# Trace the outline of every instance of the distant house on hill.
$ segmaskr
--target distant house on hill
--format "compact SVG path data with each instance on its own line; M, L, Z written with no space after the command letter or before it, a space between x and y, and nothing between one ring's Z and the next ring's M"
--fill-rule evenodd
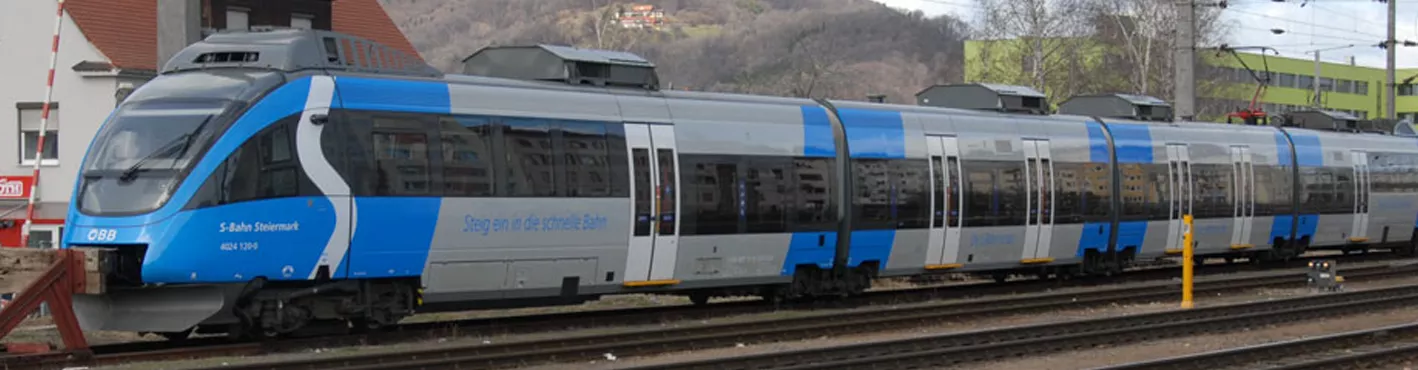
M626 9L622 9L618 12L617 16L623 28L643 29L648 28L655 29L659 29L664 26L665 19L664 10L655 8L654 5L642 4L635 4Z

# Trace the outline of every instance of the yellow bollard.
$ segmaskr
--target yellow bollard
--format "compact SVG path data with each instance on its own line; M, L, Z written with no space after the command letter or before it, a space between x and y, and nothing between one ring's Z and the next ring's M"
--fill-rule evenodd
M1181 309L1188 309L1193 308L1193 271L1194 267L1193 260L1193 238L1192 229L1193 217L1189 214L1185 214L1183 218L1184 231L1183 236L1183 280Z

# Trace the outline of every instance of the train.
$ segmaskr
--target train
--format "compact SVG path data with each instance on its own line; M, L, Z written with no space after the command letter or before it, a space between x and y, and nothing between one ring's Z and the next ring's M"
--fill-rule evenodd
M217 33L180 51L112 112L88 147L73 194L63 247L112 249L104 294L75 296L74 307L84 330L116 330L185 338L195 333L269 337L324 331L380 329L416 313L577 303L612 294L680 294L701 305L713 297L749 295L773 299L832 299L862 293L878 278L974 274L991 277L1109 275L1135 264L1181 254L1184 215L1192 215L1197 257L1287 259L1313 249L1388 248L1411 254L1418 229L1418 140L1406 135L1265 125L1242 125L997 109L1039 103L1038 96L958 95L916 105L685 91L661 88L653 63L629 53L545 45L488 47L463 60L463 74L444 73L396 48L322 29ZM973 101L985 109L951 107Z

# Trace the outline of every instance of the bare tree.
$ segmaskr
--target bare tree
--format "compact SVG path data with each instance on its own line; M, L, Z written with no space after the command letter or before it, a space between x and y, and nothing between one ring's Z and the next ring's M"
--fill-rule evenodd
M995 79L1033 86L1042 89L1052 97L1072 95L1067 85L1062 83L1068 75L1068 64L1060 63L1064 54L1078 47L1082 36L1086 35L1080 13L1081 0L979 0L982 22L976 32L978 39L1010 41L987 44L989 49L980 51L988 56L980 61L994 65L997 57L999 61L1019 61L1020 73L1009 73L995 68L986 74ZM1015 78L1006 78L1010 75L1020 76Z

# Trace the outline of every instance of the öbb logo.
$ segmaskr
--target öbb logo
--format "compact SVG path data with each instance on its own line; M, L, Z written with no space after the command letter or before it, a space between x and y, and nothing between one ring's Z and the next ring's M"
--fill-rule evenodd
M26 196L26 185L24 179L5 178L0 176L0 198L17 198Z

